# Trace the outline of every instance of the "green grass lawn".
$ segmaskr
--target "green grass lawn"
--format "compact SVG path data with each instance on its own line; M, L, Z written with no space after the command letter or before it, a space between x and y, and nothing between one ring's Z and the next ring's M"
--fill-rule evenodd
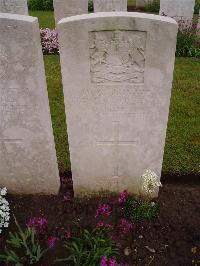
M176 61L174 78L172 96L166 143L164 158L163 169L163 173L182 174L200 173L200 74L200 60L185 58L177 58ZM59 60L59 56L44 56L48 88L51 110L56 147L58 160L64 161L68 171L70 168L70 163L67 139L67 132L65 120L64 105Z
M39 22L40 26L40 28L51 28L51 29L55 28L55 26L54 13L51 11L29 11L29 15L34 17L38 17Z

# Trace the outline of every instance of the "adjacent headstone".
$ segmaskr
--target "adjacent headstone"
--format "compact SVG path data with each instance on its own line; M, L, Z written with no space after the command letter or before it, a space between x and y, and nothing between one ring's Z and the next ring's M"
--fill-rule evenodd
M144 8L149 5L149 4L153 2L153 0L136 0L136 8Z
M56 23L63 18L64 18L77 15L84 14L88 13L88 0L80 0L82 1L74 0L53 0L54 10L54 14Z
M94 12L101 12L118 11L127 11L127 0L97 0L93 0L94 6Z
M54 141L53 137L45 77L38 22L36 18L27 16L15 15L1 13L0 16L0 110L0 187L6 186L11 193L36 193L53 194L58 192L59 186L58 168L57 167Z
M160 0L160 15L164 15L172 17L177 20L182 19L188 20L192 20L194 11L195 1L196 0Z
M11 13L15 14L28 15L28 11L27 0L0 0L0 13Z
M122 191L127 188L130 192L140 193L140 177L148 168L160 175L161 171L167 124L172 83L176 44L177 24L173 19L148 14L121 12L105 12L73 17L59 21L58 26L65 104L66 110L74 189L78 196L103 190L110 191Z

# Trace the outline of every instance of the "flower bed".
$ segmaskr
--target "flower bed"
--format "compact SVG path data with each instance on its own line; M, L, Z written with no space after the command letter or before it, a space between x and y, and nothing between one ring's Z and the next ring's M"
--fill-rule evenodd
M159 206L159 212L154 213L148 211L150 206L146 209L146 204L135 204L129 205L130 201L135 202L135 198L126 191L117 196L103 195L100 197L79 200L71 198L72 193L71 186L71 178L62 176L62 193L58 196L8 196L12 214L16 215L17 226L12 217L9 229L3 231L0 240L0 246L1 254L6 244L8 251L11 242L5 242L11 238L8 234L8 230L13 233L22 231L31 238L32 232L35 232L34 245L37 249L40 245L40 251L44 253L38 263L32 263L36 265L55 265L113 265L129 266L136 265L191 265L192 261L194 265L200 260L199 240L200 240L199 230L200 220L198 209L200 196L199 183L183 184L176 183L170 184L164 184L160 192L158 200L152 204L150 210L154 210L154 206ZM17 250L23 255L26 250L23 246ZM89 262L85 264L82 261L88 258L88 254L92 255ZM75 258L81 260L80 264L73 262ZM126 211L132 206L131 213ZM98 263L92 264L98 257ZM21 265L30 265L27 262ZM7 265L16 265L11 263ZM67 192L68 198L65 197Z

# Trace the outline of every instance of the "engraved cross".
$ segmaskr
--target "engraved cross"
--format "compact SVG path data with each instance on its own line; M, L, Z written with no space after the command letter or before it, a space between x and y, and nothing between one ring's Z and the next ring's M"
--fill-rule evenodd
M114 150L113 148L114 166L114 174L113 178L119 178L119 147L122 146L126 146L135 145L136 141L132 140L128 141L123 141L119 140L120 134L120 123L119 121L115 121L113 122L114 126L114 140L112 141L99 141L98 140L97 145L104 146L113 146Z

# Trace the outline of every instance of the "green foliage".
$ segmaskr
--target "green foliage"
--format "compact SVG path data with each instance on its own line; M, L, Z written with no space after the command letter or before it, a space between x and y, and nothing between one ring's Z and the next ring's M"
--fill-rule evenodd
M132 196L129 196L126 200L124 206L124 213L125 217L133 222L136 222L147 219L147 220L151 220L157 216L158 214L159 209L158 205L150 201L146 200L137 199Z
M160 7L160 0L152 0L154 1L149 1L145 9L149 12L155 13L159 13Z
M93 0L89 0L88 3L88 10L89 12L93 12L94 8L93 4Z
M53 11L53 0L28 0L28 4L29 10L38 10L49 11Z
M196 25L194 24L188 25L184 25L184 22L180 22L179 25L179 29L177 37L177 43L176 52L176 56L181 57L193 57L200 58L200 36L196 34Z
M196 0L195 3L194 13L197 14L199 14L200 6L200 0Z
M67 261L72 263L73 265L78 266L92 266L99 265L102 256L113 257L119 256L119 252L115 242L109 238L106 231L104 230L96 229L91 232L84 230L79 238L73 238L72 241L65 242L65 248L70 252L70 256L68 258L59 260L57 261Z
M14 234L10 232L9 235L9 240L5 241L8 245L8 247L5 247L4 255L0 255L0 261L8 263L10 263L13 265L20 266L31 265L40 261L44 254L46 253L47 249L42 249L38 241L35 236L35 230L31 228L28 228L24 233L22 230L15 218L14 217L16 225L19 231L19 232L14 233Z

